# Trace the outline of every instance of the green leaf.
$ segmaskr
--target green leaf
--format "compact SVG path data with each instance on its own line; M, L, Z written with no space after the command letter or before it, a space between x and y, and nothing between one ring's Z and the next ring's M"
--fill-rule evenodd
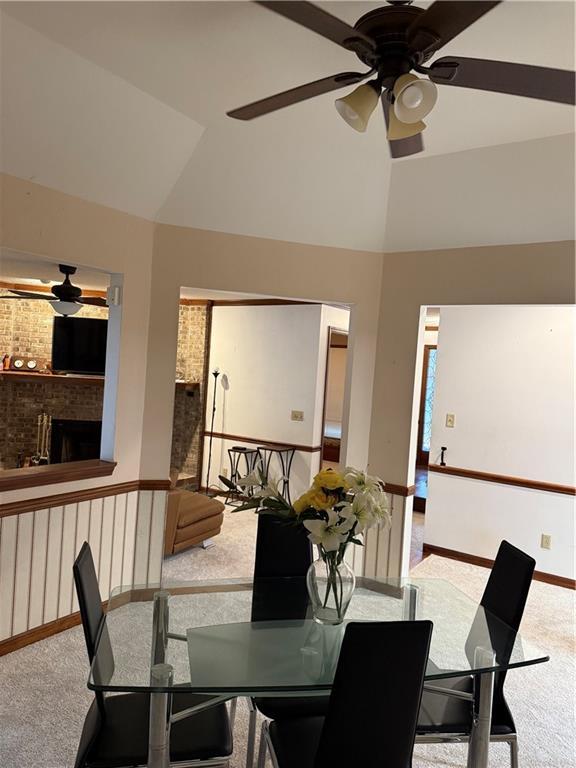
M260 499L256 500L244 502L241 506L233 508L231 512L235 513L247 510L253 509L257 509L260 505Z

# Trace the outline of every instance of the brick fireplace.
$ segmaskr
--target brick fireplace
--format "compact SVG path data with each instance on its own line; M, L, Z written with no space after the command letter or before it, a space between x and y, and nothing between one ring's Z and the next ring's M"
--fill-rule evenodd
M36 447L38 416L45 412L54 420L101 422L104 379L83 382L78 379L37 374L3 377L0 383L0 469L14 469L18 464L19 457L24 458L34 454ZM0 301L0 359L5 354L35 357L41 369L51 359L52 330L54 313L48 301L15 301ZM107 318L107 309L98 307L86 306L82 309L82 317Z

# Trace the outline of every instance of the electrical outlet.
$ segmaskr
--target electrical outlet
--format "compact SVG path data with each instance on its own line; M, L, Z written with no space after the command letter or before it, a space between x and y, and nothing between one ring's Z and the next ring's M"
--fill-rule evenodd
M454 428L455 424L455 415L453 414L446 414L446 421L445 423L447 428Z
M541 548L549 550L551 549L551 535L545 534L541 534Z
M292 410L291 413L291 420L294 421L299 422L303 422L304 420L304 412L302 411L296 410Z
M222 467L221 472L220 474L224 477L228 478L228 471L229 473L228 467Z

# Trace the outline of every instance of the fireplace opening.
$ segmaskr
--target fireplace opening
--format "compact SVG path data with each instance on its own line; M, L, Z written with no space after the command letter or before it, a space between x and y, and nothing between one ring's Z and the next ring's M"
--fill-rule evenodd
M99 459L100 453L102 422L93 420L52 419L50 458L51 463L62 463L92 459Z

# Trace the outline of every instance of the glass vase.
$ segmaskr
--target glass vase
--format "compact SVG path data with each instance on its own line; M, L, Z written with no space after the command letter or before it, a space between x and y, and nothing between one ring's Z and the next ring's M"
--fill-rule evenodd
M337 553L326 553L311 564L307 573L307 587L315 621L321 624L335 625L342 623L351 600L355 586L355 574L344 560L338 561Z

